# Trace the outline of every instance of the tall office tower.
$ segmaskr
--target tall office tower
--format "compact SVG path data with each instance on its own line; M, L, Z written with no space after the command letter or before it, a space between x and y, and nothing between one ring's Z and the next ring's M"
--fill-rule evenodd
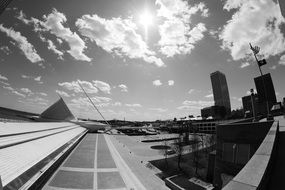
M263 81L261 76L254 78L256 88L258 96L259 102L262 103L266 103L267 100L268 102L269 110L271 110L272 106L277 102L275 92L274 86L272 80L270 73L266 73L268 74L263 75Z
M227 109L226 110L227 115L229 115L231 111L231 108L229 94L227 83L225 75L221 72L219 71L217 71L210 74L214 98L215 105L218 106L223 106Z

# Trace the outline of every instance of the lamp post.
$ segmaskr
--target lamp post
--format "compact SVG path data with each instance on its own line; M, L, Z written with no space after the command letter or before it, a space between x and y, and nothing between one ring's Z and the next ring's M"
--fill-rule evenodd
M255 102L254 95L254 90L252 89L250 89L251 97L252 109L253 117L253 121L256 121L256 117L254 103L255 103L254 100Z
M266 89L266 87L264 81L263 72L262 74L261 66L266 64L267 63L265 59L259 60L258 60L256 55L259 53L260 49L258 46L252 47L251 43L249 43L250 47L250 49L251 49L253 53L258 66L260 72L263 85L264 92L266 104L267 115L267 119L270 119L269 105L268 100Z

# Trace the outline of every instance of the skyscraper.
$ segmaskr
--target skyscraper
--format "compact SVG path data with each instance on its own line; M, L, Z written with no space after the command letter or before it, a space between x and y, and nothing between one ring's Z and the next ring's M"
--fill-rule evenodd
M231 108L229 94L226 78L224 73L217 71L210 74L212 75L210 75L212 86L215 105L216 106L224 106L226 109L227 115L230 114L231 110Z

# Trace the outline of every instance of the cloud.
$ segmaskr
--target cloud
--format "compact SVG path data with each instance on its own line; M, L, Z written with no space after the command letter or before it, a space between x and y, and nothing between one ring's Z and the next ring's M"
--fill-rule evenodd
M251 92L249 90L245 93L248 95L251 95ZM256 89L253 89L255 94L257 93Z
M62 51L58 50L54 44L51 40L47 39L41 35L40 34L40 38L44 43L45 41L48 45L48 46L47 48L53 52L59 57L57 58L62 60L64 58L62 57L64 53Z
M161 81L159 80L154 80L153 83L153 85L158 86L162 85Z
M0 31L4 32L7 36L11 38L16 42L18 47L24 54L27 59L33 63L37 63L41 66L43 66L43 64L42 63L38 63L44 61L38 54L36 50L32 44L28 42L27 38L23 36L22 35L21 33L16 31L12 28L7 28L0 24Z
M204 96L207 98L213 98L213 94L211 92L211 94Z
M46 99L39 97L35 97L31 98L27 98L23 101L17 101L20 102L29 106L34 106L38 107L39 105L43 106L47 106L49 101Z
M87 47L85 43L79 36L76 32L72 32L69 27L64 27L64 25L67 21L66 17L63 13L59 12L55 9L53 9L52 13L43 16L43 21L36 19L37 18L26 19L24 14L23 14L17 18L27 24L33 24L35 29L34 30L38 32L49 32L62 40L64 40L69 45L70 49L70 50L67 51L71 56L77 60L85 61L90 62L92 58L90 58L83 53L84 51ZM55 50L58 54L62 54L54 48L50 42L47 42L51 44L47 47L54 51Z
M37 81L38 84L43 84L43 82L41 80L41 76L33 77L35 76L29 76L22 74L24 75L21 75L22 78L27 79L34 79L32 80Z
M37 76L39 77L35 77L34 80L39 82L40 80L41 82L41 76Z
M27 79L25 78L30 78L30 76L25 75L21 75L21 77Z
M11 85L7 82L1 81L0 79L0 83L1 83L7 86L9 86Z
M77 81L74 81L70 82L66 82L58 83L58 85L70 91L72 91L76 93L83 92L80 87ZM98 92L98 90L96 86L91 83L92 82L78 80L83 87L86 92L92 94L94 94Z
M125 104L125 106L130 107L142 107L142 105L140 104L136 103L134 104Z
M0 80L4 80L8 81L8 78L0 74Z
M12 52L11 51L8 46L1 46L0 49L2 51L7 55L8 55Z
M71 96L67 93L63 91L57 90L56 89L56 94L57 92L60 96L69 97Z
M281 65L285 65L285 55L283 55L280 57L279 64Z
M240 68L244 68L250 66L249 62L243 62L240 67Z
M115 106L121 106L123 104L120 102L116 102L112 105Z
M191 16L201 11L201 15L204 17L208 16L208 10L204 3L195 4L194 6L190 6L187 1L179 0L156 0L156 3L159 7L157 14L158 16L163 18L164 22L158 26L160 37L161 37L158 43L160 47L160 52L167 56L167 57L171 57L177 54L190 54L192 49L194 49L196 43L202 39L206 30L205 23L199 23L196 25L191 24Z
M20 90L29 96L34 94L30 89L26 88L21 88Z
M136 31L137 28L135 23L130 19L114 18L110 19L106 19L102 18L95 14L93 15L84 15L76 21L76 25L82 35L88 38L93 42L96 42L96 45L100 47L106 51L117 55L123 57L127 57L132 59L136 59L141 58L146 62L155 64L159 67L164 66L164 64L161 59L156 57L154 52L150 50L147 45L143 40L141 35L139 35Z
M122 89L120 90L123 92L128 92L128 87L126 86L127 85L121 84L117 86Z
M47 94L42 92L37 93L43 96L47 96Z
M10 86L3 86L3 88L8 90L12 93L18 96L20 96L24 98L27 96L19 92Z
M249 41L255 46L259 46L261 48L260 53L265 56L265 58L279 54L284 51L285 47L285 40L280 28L281 25L284 24L285 20L282 15L280 9L279 4L271 0L265 0L261 1L251 0L243 1L245 0L235 1L227 0L223 8L229 11L236 10L232 17L223 28L219 36L219 37L223 42L222 48L226 50L230 51L231 55L234 60L238 60L246 58L252 53L249 47ZM251 55L250 58L254 58Z
M191 89L187 92L190 94L192 94L195 90L196 89Z
M169 109L157 108L149 108L149 110L156 111L161 113L164 112L165 112Z
M169 80L168 83L169 86L173 86L174 85L174 81L173 80Z
M215 103L212 101L200 101L202 100L197 101L185 100L184 102L183 100L182 106L177 107L177 109L200 109L204 107L212 106Z
M103 92L107 94L111 94L110 93L111 88L109 84L105 82L97 80L93 81L94 86L96 87Z
M76 98L71 100L71 104L69 105L76 107L76 108L80 108L88 106L88 107L92 107L92 105L88 98L86 96L85 98L79 97L80 98ZM110 105L109 101L111 101L111 99L106 97L101 97L95 96L97 97L91 97L92 102L98 107L105 107Z

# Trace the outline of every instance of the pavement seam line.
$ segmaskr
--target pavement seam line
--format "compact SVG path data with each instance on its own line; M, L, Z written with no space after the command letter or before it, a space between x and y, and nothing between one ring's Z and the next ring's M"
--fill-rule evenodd
M136 187L133 189L139 190L139 189L143 190L147 190L131 170L127 164L125 162L119 153L116 149L111 141L108 136L104 134L104 137L109 148L111 154L117 166L122 177L125 182L127 182L129 183L126 183L127 189L129 185L131 181L131 183Z
M97 157L98 153L97 155L98 151L98 140L99 136L100 135L96 134L96 138L95 149L94 164L94 169L93 176L94 174L93 179L93 189L96 189L94 190L98 189L98 185L97 178L98 180L97 175Z

